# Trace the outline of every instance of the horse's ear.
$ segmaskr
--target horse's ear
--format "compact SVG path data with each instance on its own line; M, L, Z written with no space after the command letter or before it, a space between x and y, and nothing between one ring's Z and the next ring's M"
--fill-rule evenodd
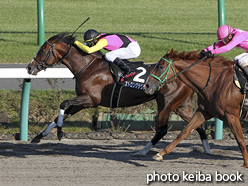
M170 54L170 50L169 49L166 53L166 55Z

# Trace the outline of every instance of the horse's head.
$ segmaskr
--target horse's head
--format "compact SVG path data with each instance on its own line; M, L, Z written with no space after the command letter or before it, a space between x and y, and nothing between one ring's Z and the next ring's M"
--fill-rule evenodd
M55 65L60 63L67 57L71 50L71 44L69 49L68 50L68 45L66 48L62 49L61 44L62 46L61 38L64 38L65 34L66 33L64 33L52 37L43 44L36 55L26 68L29 74L33 75L37 75L38 72L42 70L44 70L49 67L51 67ZM63 43L64 47L66 44L64 41ZM70 39L68 35L66 39ZM70 44L72 43L67 42Z
M170 51L168 51L163 58L161 58L155 66L146 82L144 86L145 92L146 93L151 95L155 93L156 90L158 90L163 87L164 83L168 78L169 75L170 77L174 74L168 75L173 72L175 75L175 73L172 67L172 60L169 59L169 57ZM175 79L173 78L171 81L172 81ZM172 70L172 71L170 70L171 68Z

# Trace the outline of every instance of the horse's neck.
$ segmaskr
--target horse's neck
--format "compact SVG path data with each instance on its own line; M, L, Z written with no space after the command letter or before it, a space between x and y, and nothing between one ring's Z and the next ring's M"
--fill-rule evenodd
M101 62L99 63L100 59L102 59L101 56L97 55L98 54L93 54L85 56L82 56L82 55L78 53L72 52L72 54L68 56L68 59L66 60L64 60L64 65L75 75L77 75L80 71L85 70L88 68L89 68L94 65L95 62L99 64L97 66L93 66L95 67L99 66L101 63ZM97 68L92 68L92 70L95 70Z
M196 65L190 68L183 73L179 75L179 77L183 83L184 83L197 92L201 92L205 87L208 83L209 80L211 84L215 84L218 79L222 79L225 77L229 77L226 75L230 75L230 72L228 72L232 69L225 67L216 67L212 66L210 72L210 66L206 64L207 65ZM185 69L193 63L189 63L180 61L176 64L177 73ZM209 78L212 78L210 80L209 79Z

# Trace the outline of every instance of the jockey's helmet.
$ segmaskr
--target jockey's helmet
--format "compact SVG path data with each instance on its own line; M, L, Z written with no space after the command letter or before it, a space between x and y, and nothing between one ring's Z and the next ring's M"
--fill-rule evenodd
M221 41L227 37L231 34L232 34L233 30L233 28L228 25L223 25L219 27L217 31L217 35L218 41Z
M90 29L86 31L84 35L84 41L86 42L90 41L99 37L100 35L97 31L93 29Z

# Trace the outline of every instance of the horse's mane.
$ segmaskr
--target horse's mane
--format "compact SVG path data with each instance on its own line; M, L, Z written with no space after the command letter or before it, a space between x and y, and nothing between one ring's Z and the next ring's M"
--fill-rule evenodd
M60 33L51 37L51 38L48 39L51 40L55 40L55 42L61 41L62 42L69 44L73 44L75 42L76 38L75 36L68 35L70 34L66 32L62 32L64 33Z
M182 59L187 60L192 60L196 61L202 58L201 54L200 56L199 54L199 50L197 51L192 51L188 52L184 51L182 52L174 51L173 48L172 49L168 51L166 55L169 59L178 60ZM210 63L216 66L231 66L235 64L235 62L233 61L228 60L226 57L219 55L217 56L205 59L204 61L207 62L212 62ZM203 64L205 63L200 63Z
M62 32L64 33L60 33L51 37L49 40L55 40L55 42L62 41L60 42L64 42L64 43L73 45L77 50L81 50L77 48L79 47L76 47L74 44L74 43L76 40L76 36L70 36L72 35L66 32ZM98 51L96 52L95 53L101 56L103 55L101 51Z

